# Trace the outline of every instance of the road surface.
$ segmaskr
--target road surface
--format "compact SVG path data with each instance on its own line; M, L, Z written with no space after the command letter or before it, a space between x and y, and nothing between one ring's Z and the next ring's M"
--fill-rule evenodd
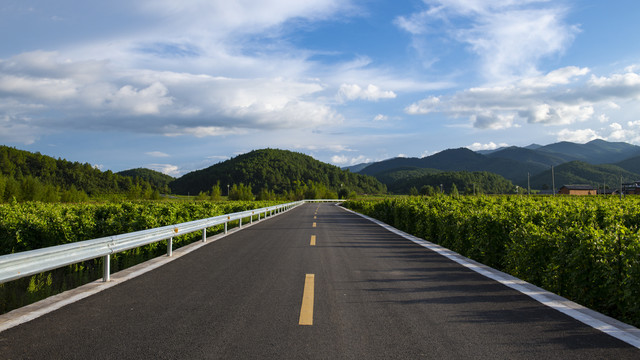
M259 358L302 359L640 359L640 350L585 325L532 299L411 242L333 204L307 204L237 232L183 256L159 268L31 321L0 333L0 359L118 359L137 358L160 359L238 359Z

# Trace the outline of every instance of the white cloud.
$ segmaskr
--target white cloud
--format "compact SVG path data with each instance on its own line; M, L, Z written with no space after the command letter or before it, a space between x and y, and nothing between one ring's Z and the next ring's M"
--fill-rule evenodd
M420 52L433 56L432 52L421 49L441 38L445 42L453 40L465 45L480 57L484 75L493 82L538 74L537 63L542 59L563 52L573 40L578 28L565 23L566 9L548 0L509 1L424 0L428 9L405 17L398 17L394 24L414 36L414 44Z
M173 104L173 99L167 96L169 91L166 86L159 82L155 82L145 88L139 90L130 85L126 85L120 88L115 94L108 96L105 100L110 106L121 110L125 109L135 115L150 115L159 113L161 107Z
M440 105L440 98L438 97L430 96L405 108L405 113L414 115L421 114L427 114L438 110L438 106Z
M392 91L384 91L375 85L369 84L365 89L356 84L342 84L338 92L338 97L343 101L363 100L372 101L377 101L381 99L388 99L395 98L397 95Z
M514 115L506 115L496 114L489 111L484 111L470 116L474 127L482 129L502 129L511 127L514 119Z
M597 139L601 138L597 133L597 132L591 129L583 129L575 130L563 129L557 133L557 137L558 141L566 141L578 143L585 143Z
M146 167L152 170L158 171L164 174L175 177L180 176L181 174L180 168L178 166L170 164L150 164L146 165Z
M579 104L575 105L559 104L549 105L551 104L544 103L519 112L519 115L524 118L530 123L552 124L554 125L571 124L580 121L588 120L594 113L593 105L587 104Z
M33 131L33 128L28 118L21 118L8 115L3 115L0 111L0 142L5 144L15 142L22 143L26 145L33 144L40 134ZM3 107L0 104L0 109Z
M501 147L505 147L510 146L506 143L501 143L497 144L493 142L491 142L484 144L477 142L476 142L471 145L470 145L466 147L474 151L485 150L493 150L497 149Z
M389 119L388 116L381 114L379 114L375 116L373 120L376 121L387 121Z
M154 157L168 157L171 156L163 152L157 151L150 151L152 152L147 152L144 154Z
M349 157L345 155L336 155L331 157L331 162L339 166L350 166L359 164L372 162L371 158L369 158L363 155L361 155L354 157Z
M585 68L567 67L552 71L544 75L520 79L510 83L498 86L470 88L447 96L431 96L405 107L405 113L417 115L435 112L445 114L452 118L468 117L473 126L480 129L501 129L517 126L523 121L532 124L540 124L549 126L566 125L582 122L595 118L601 121L609 121L609 111L620 111L625 106L632 106L640 97L640 75L634 73L616 74L585 79L590 70ZM596 117L596 107L599 113Z
M556 85L564 85L568 84L577 77L583 76L589 73L591 69L585 68L581 68L573 66L566 67L554 70L544 75L525 78L519 81L519 87L528 88L547 88Z
M281 0L247 1L217 1L183 0L179 2L171 0L144 0L139 3L141 12L147 14L151 12L159 15L161 19L174 23L171 25L185 27L186 31L198 33L232 32L251 33L259 32L278 25L290 19L322 20L337 14L355 11L350 1L330 0L313 0L303 1Z
M13 121L21 119L22 126L30 126L34 135L55 124L56 129L70 128L84 130L109 129L173 135L213 136L235 134L251 129L305 128L340 123L342 116L323 102L318 94L326 88L316 80L299 81L282 78L241 79L148 70L141 71L117 70L102 62L76 62L59 58L52 53L28 53L6 60L0 60L0 114L12 114ZM385 92L376 92L374 88L363 91L365 97L385 96ZM46 117L46 121L28 121L24 119ZM87 70L96 70L93 76L85 76Z
M342 155L335 155L331 157L331 162L335 164L342 165L346 164L348 162L348 158L346 156Z

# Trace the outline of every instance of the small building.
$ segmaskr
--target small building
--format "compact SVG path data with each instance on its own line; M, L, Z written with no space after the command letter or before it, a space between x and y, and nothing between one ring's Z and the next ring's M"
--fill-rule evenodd
M628 195L640 195L640 181L636 181L632 183L630 183L622 184L623 190L623 194Z
M593 186L589 185L564 185L559 189L558 193L568 195L597 195L597 188Z

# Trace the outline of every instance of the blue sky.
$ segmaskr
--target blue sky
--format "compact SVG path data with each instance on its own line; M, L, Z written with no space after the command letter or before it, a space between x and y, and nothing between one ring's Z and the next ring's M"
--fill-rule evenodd
M489 149L509 145L546 144L564 140L584 143L596 138L640 144L640 7L639 1L535 0L352 0L210 0L113 0L108 2L69 0L3 0L0 9L0 144L94 165L113 172L142 166L178 176L257 148L280 148L306 153L320 160L342 166L400 156L422 157L449 148Z

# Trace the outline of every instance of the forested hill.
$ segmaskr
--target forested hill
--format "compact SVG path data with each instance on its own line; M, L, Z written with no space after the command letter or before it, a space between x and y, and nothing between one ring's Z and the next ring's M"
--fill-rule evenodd
M167 175L160 172L144 168L137 168L118 172L115 174L127 177L135 178L139 178L148 182L153 186L157 188L164 193L169 193L169 183L176 179L171 176Z
M227 185L241 184L250 185L254 194L266 188L278 194L295 191L302 187L314 184L323 186L334 192L354 191L358 193L382 193L387 192L385 186L373 177L349 172L341 169L336 166L321 162L307 155L286 150L264 149L250 152L201 170L188 173L172 182L170 186L173 193L181 194L205 192L210 190L218 182L225 193Z
M115 174L110 171L103 172L87 163L72 162L5 146L0 146L0 202L15 199L19 201L35 200L52 202L63 201L81 201L86 199L87 195L94 196L116 194L126 194L131 197L138 198L151 198L159 195L159 190L148 182L139 178L132 178Z

